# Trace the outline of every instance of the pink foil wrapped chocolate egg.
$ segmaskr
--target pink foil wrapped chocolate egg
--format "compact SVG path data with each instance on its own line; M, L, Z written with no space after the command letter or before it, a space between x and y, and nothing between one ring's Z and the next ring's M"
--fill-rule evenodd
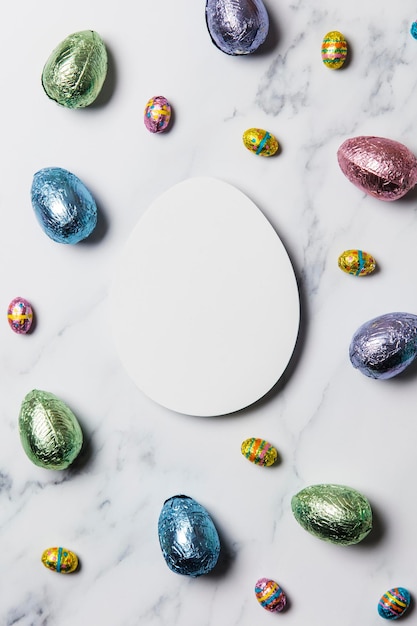
M367 194L384 201L393 201L400 198L417 184L417 159L407 147L396 141L385 138L370 136L360 136L353 138L347 139L340 147L337 153L338 162L343 173L353 184Z
M162 96L157 96L150 98L146 105L144 115L144 124L149 131L153 133L160 133L165 131L168 127L171 117L171 107L167 99Z
M13 331L18 334L27 334L32 326L33 318L33 311L29 302L21 297L16 297L9 304L7 312L8 323Z

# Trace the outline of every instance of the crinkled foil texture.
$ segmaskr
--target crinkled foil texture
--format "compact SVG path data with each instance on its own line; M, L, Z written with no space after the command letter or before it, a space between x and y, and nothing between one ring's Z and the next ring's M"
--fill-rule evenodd
M291 506L296 519L303 528L313 535L321 539L332 543L344 545L356 544L365 538L372 529L372 511L368 500L361 494L355 490L342 485L324 484L309 486L301 491L292 498Z
M196 577L210 572L216 564L220 553L220 542L218 534L213 522L205 509L200 504L190 497L182 495L177 495L167 500L164 504L158 522L158 532L161 549L166 562L169 568L176 573Z
M371 320L362 325L353 336L349 350L349 354L352 365L357 368L365 375L372 378L386 379L394 377L400 373L415 359L417 352L417 316L413 314L397 312L382 315Z
M254 53L266 39L269 28L269 17L262 0L206 0L206 23L213 42L223 52L230 55L242 55Z
M369 195L385 201L393 201L403 196L417 184L417 159L407 147L396 141L384 138L369 136L360 136L345 141L340 147L337 154L339 164L342 171L353 184Z

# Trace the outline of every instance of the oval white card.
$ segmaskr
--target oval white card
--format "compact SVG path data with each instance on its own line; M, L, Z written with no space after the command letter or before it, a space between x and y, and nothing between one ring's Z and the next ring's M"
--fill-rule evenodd
M282 375L294 350L299 326L299 295L293 269L283 244L268 221L249 198L230 184L211 178L192 178L177 184L154 201L135 227L121 255L111 293L112 325L117 351L127 371L141 390L160 405L181 413L203 416L228 414L250 405L266 394Z

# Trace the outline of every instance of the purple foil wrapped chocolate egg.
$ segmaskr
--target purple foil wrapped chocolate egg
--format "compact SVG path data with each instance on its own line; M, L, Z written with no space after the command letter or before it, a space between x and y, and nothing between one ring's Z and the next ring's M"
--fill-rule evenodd
M33 311L29 302L21 297L15 297L10 303L7 311L8 323L13 331L18 334L27 334L32 326L33 318Z
M395 312L379 316L365 323L357 330L352 339L349 350L349 354L352 365L365 375L372 378L383 379L391 378L401 373L415 358L417 354L417 316L412 314L400 312Z
M232 56L252 54L265 42L269 29L269 17L265 6L262 0L206 0L206 23L211 38L215 46L225 53Z
M337 153L338 162L343 173L353 184L367 194L384 201L393 201L400 198L417 184L417 159L407 147L396 141L384 138L371 136L360 136L353 138L347 139L340 147Z
M150 98L146 105L144 113L144 123L147 129L152 133L160 133L166 131L169 125L171 117L171 107L167 99L162 96L157 96Z

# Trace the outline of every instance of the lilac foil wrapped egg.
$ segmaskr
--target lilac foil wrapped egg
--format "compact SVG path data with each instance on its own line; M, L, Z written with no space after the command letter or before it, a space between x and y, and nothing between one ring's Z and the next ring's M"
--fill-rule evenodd
M220 551L220 542L218 534L213 522L206 509L192 498L184 495L177 495L166 500L161 511L158 523L158 535L162 552L169 569L176 573L196 577L209 573L216 565Z
M417 160L413 153L404 145L394 140L371 136L361 136L348 139L338 149L337 156L340 168L347 178L357 187L367 194L384 201L393 201L400 198L417 184Z
M144 122L146 129L152 133L160 133L166 131L169 125L171 117L171 107L167 99L162 96L157 96L150 98L146 105L144 113Z
M365 323L357 330L352 339L349 350L349 354L352 365L365 375L372 378L383 379L391 378L401 373L415 358L417 354L417 316L412 314L400 312L395 312L379 316Z
M44 232L54 241L59 243L76 244L90 235L97 223L97 206L90 192L79 178L67 170L56 167L49 167L38 171L34 176L31 191L32 205L37 219Z
M269 28L269 17L262 0L206 0L206 21L209 33L213 42L222 52L232 56L250 54L256 51L264 42L267 36Z

